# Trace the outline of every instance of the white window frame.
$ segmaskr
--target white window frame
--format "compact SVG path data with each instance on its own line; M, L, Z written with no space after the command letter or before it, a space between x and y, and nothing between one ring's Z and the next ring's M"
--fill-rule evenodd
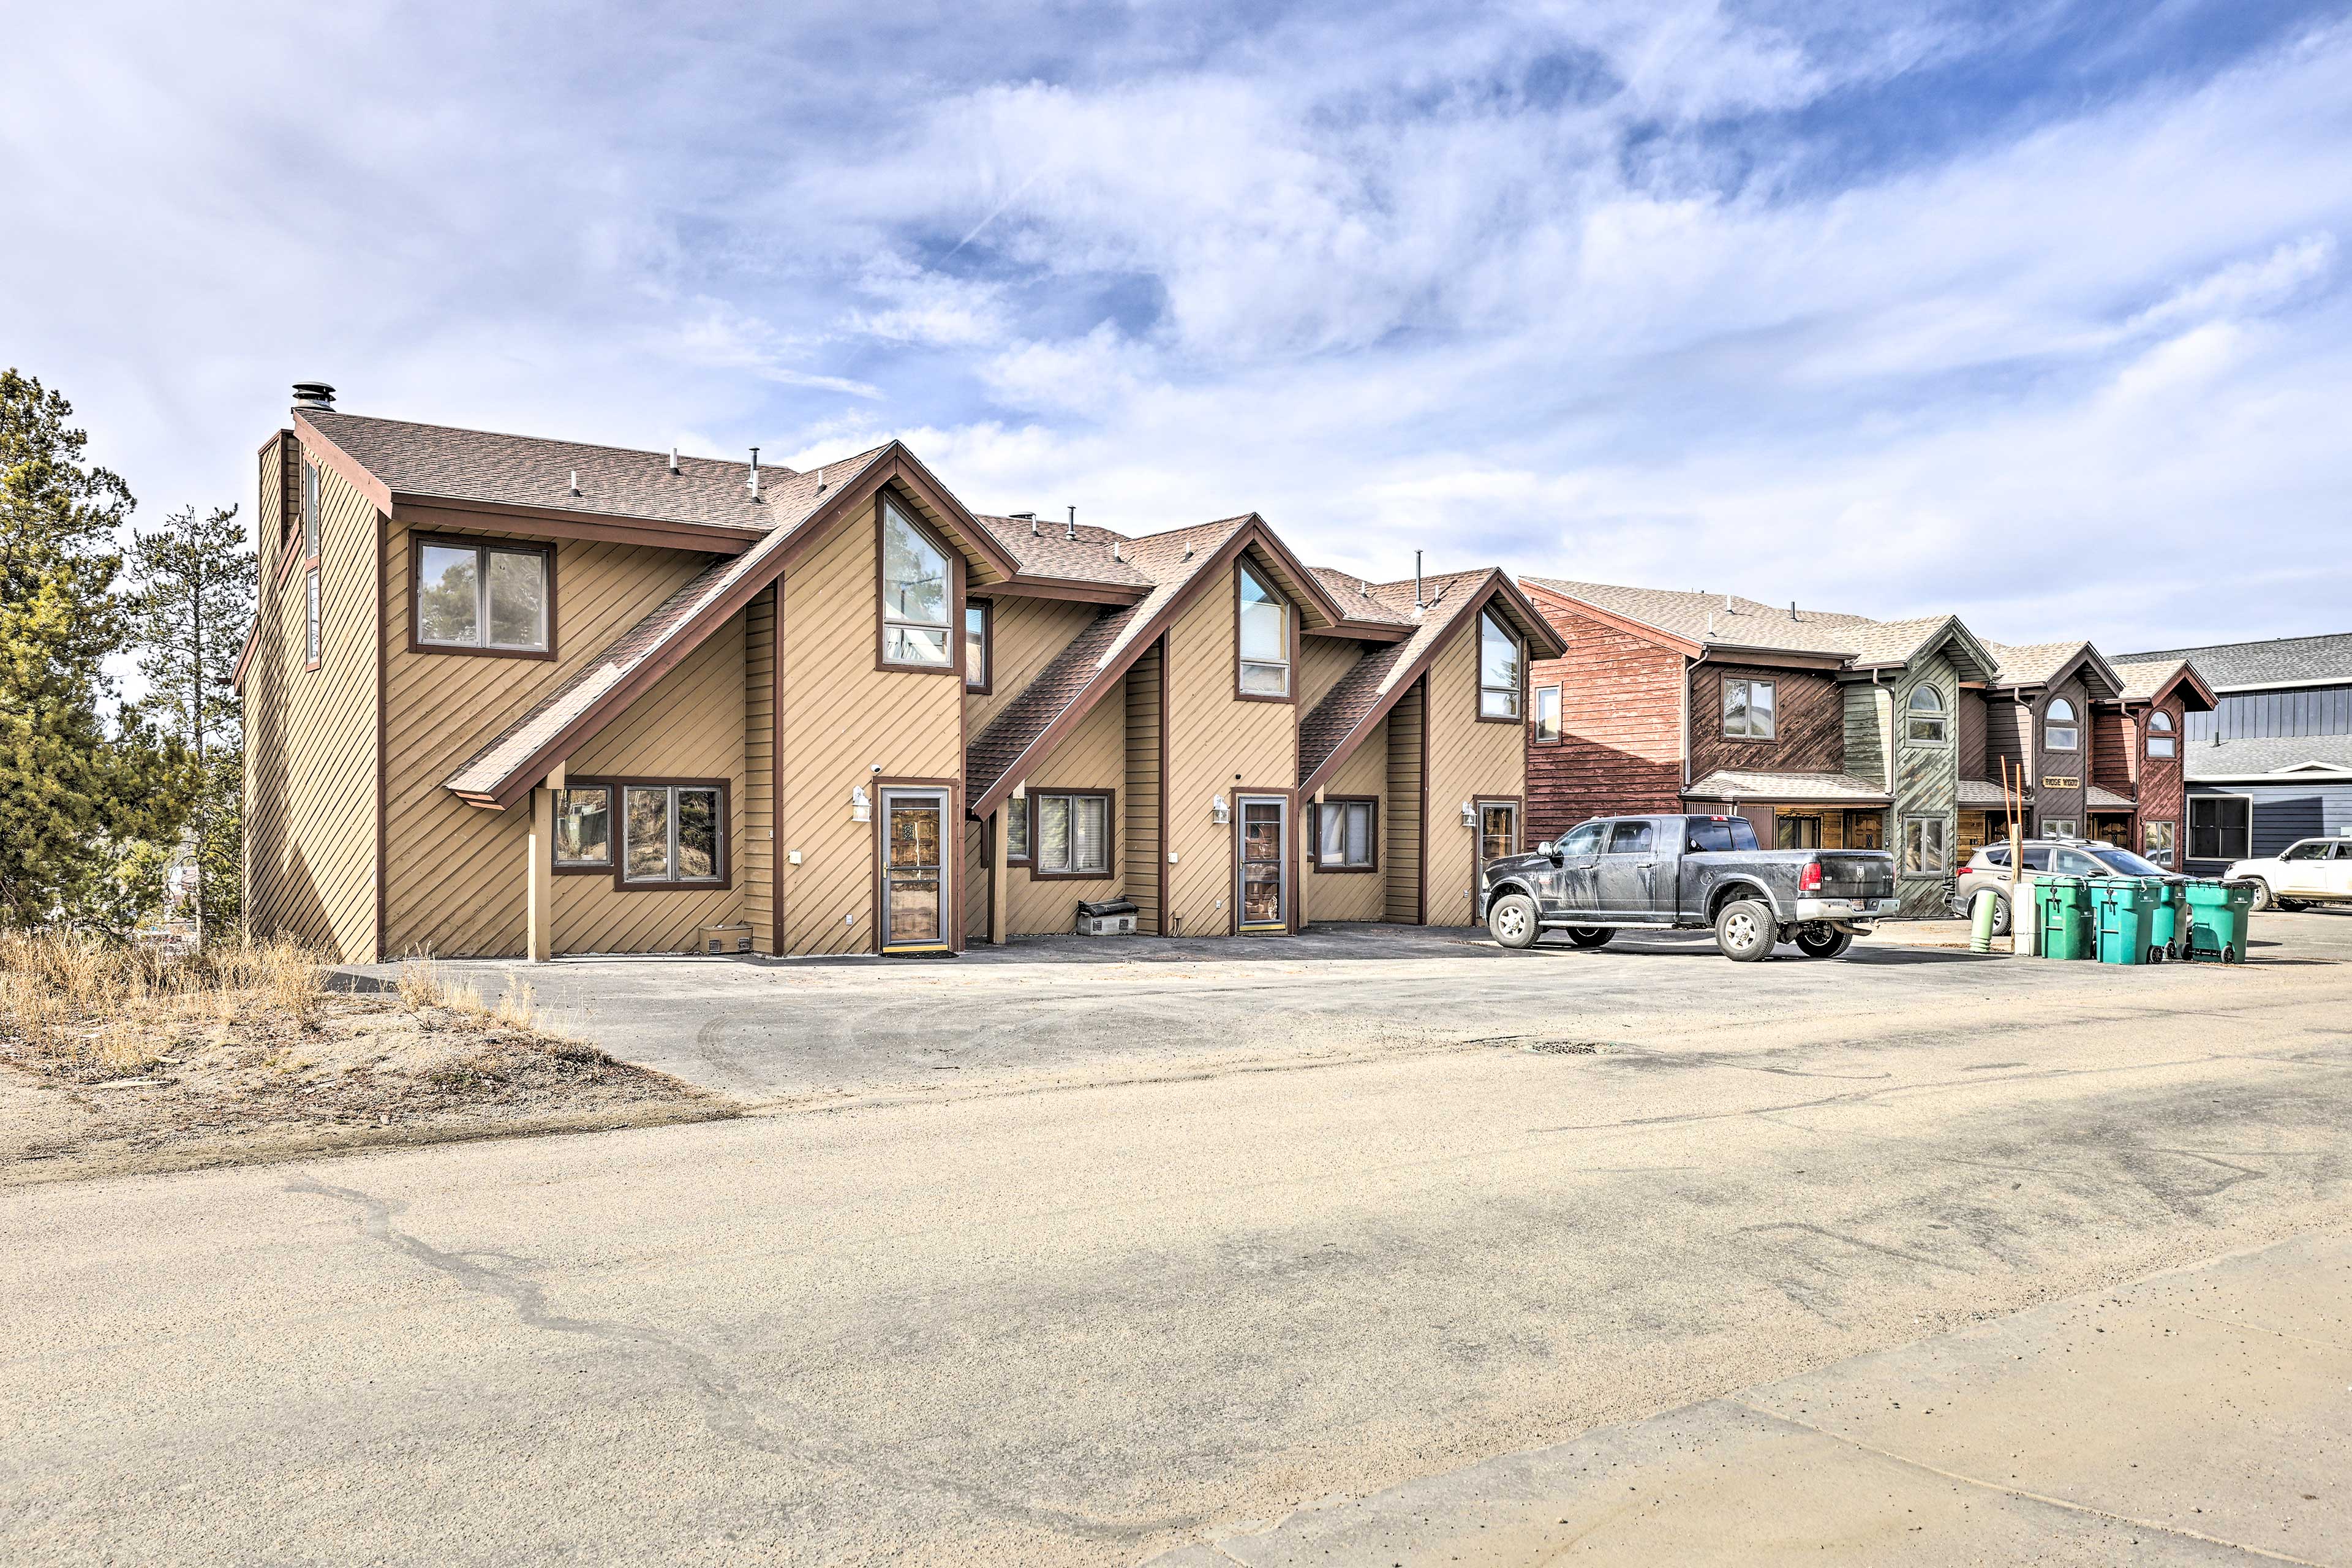
M1246 561L1237 563L1234 586L1235 601L1235 694L1242 699L1260 700L1288 700L1292 695L1293 669L1290 653L1293 644L1293 607L1284 595ZM1244 607L1253 602L1247 597L1244 584L1254 585L1265 598L1256 602L1271 605L1281 616L1277 645L1283 650L1279 658L1244 656ZM1279 672L1279 690L1251 690L1245 676L1252 670Z
M1548 683L1534 688L1530 724L1532 743L1545 745L1560 743L1564 737L1563 714L1563 689L1560 683Z
M2146 740L2146 756L2153 760L2171 760L2178 757L2178 728L2168 712L2158 708L2150 711ZM2157 750L2159 745L2165 747L2163 751Z
M2144 822L2142 826L2143 846L2142 854L2150 863L2171 868L2179 863L2179 823L2171 819L2157 819ZM2160 849L2154 846L2153 837L2158 829L2162 829L2167 841Z
M321 566L314 560L305 571L306 669L317 670L322 663L323 618Z
M1777 739L1777 680L1726 677L1722 682L1722 732L1725 739L1748 741L1772 741ZM1735 730L1732 726L1732 689L1736 686L1743 689L1742 710L1744 729ZM1759 729L1757 721L1755 695L1758 688L1769 694L1766 700L1767 716Z
M1950 871L1950 828L1947 818L1940 815L1916 815L1904 817L1904 829L1902 875L1911 877L1942 877ZM1921 865L1915 868L1911 863L1915 829L1933 829L1932 837L1925 832L1920 833ZM1935 862L1931 867L1924 863L1930 836L1936 851Z
M2038 837L2047 838L2081 840L2079 819L2049 817L2042 819Z
M1949 745L1950 710L1939 688L1931 682L1923 682L1915 687L1906 700L1906 743L1915 745ZM1932 710L1922 710L1916 705L1922 693L1933 699L1935 705ZM1916 727L1924 723L1934 726L1934 733L1923 737Z
M1528 673L1524 645L1509 626L1490 609L1481 609L1478 650L1480 688L1477 717L1483 720L1519 721L1522 716L1522 694ZM1489 638L1510 647L1515 678L1508 687L1487 684L1486 672Z
M2048 752L2079 752L2080 748L2080 720L2073 701L2063 697L2053 697L2044 711L2042 730L2043 751ZM2054 738L2062 730L2068 739L2063 744ZM2062 721L2057 718L2057 710L2063 708L2068 718Z

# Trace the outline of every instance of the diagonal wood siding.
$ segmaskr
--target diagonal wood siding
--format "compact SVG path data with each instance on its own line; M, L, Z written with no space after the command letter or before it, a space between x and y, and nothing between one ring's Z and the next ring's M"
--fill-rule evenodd
M751 925L755 952L776 953L773 917L774 815L773 789L775 633L776 592L772 585L751 601L743 618L742 768L740 853L738 862L743 919Z
M1297 780L1296 707L1288 703L1237 700L1234 695L1235 668L1234 571L1229 565L1178 618L1167 633L1171 751L1169 818L1170 847L1178 861L1169 868L1168 910L1188 936L1223 934L1234 929L1234 853L1240 812L1225 826L1212 821L1212 797L1222 795L1231 806L1236 787L1270 793L1289 789Z
M1774 668L1699 664L1690 668L1691 778L1701 779L1719 769L1792 773L1843 773L1847 737L1845 700L1836 679L1823 672ZM1775 687L1775 738L1768 741L1737 740L1724 734L1723 685L1727 679L1771 680Z
M1031 867L1011 867L1008 892L1008 931L1012 935L1066 934L1074 930L1076 904L1115 898L1122 892L1128 865L1122 839L1129 803L1125 793L1127 706L1123 688L1107 691L1087 715L1027 773L1025 788L1034 792L1060 787L1113 790L1112 873L1106 878L1074 880L1035 879Z
M1386 844L1376 839L1375 854L1381 858L1380 867L1371 872L1327 872L1310 868L1307 878L1309 889L1306 910L1314 923L1381 921L1386 919ZM1389 721L1385 719L1365 736L1322 788L1327 798L1370 796L1378 801L1379 834L1384 840L1391 815L1387 798L1390 773ZM1302 811L1301 832L1314 832L1313 810Z
M1422 882L1422 799L1423 792L1427 679L1425 676L1392 707L1385 721L1387 762L1386 810L1383 824L1383 871L1384 919L1393 922L1411 923L1419 920Z
M1933 744L1909 742L1906 726L1895 735L1895 805L1887 847L1897 857L1899 905L1905 916L1927 918L1947 913L1942 880L1957 864L1958 832L1957 796L1958 775L1956 743ZM1916 876L1901 876L1907 819L1922 816L1940 817L1945 825L1948 869ZM1906 667L1889 698L1894 713L1906 713L1913 691L1922 683L1931 682L1938 689L1948 712L1958 687L1958 672L1940 648Z
M1160 934L1160 888L1164 876L1160 838L1163 724L1161 696L1164 644L1157 640L1130 668L1126 679L1123 816L1120 825L1126 867L1125 895L1138 904L1137 931L1146 934Z
M529 815L525 810L492 811L468 805L442 787L448 773L545 692L590 660L707 565L710 557L697 553L585 541L556 541L556 660L413 653L407 648L412 595L409 529L396 518L390 531L387 614L382 634L387 669L387 952L512 956L524 952L528 914Z
M1105 611L1103 606L1024 596L1002 596L993 601L992 622L993 672L989 694L971 693L965 700L965 715L970 735L976 736L1036 678L1045 666Z
M1381 646L1327 637L1302 637L1297 679L1300 715L1308 714L1365 655L1377 650Z
M1886 788L1887 784L1879 708L1885 692L1872 683L1853 682L1843 687L1843 773Z
M696 951L701 925L740 922L743 915L744 764L745 618L740 615L720 628L567 759L567 773L579 776L724 778L730 787L730 886L686 890L621 889L604 877L558 877L553 881L552 946L557 952L662 952Z
M379 755L377 612L381 520L373 506L331 468L320 467L321 668L307 670L307 581L299 563L280 579L280 551L301 546L279 537L289 510L284 474L299 458L299 444L288 434L265 451L259 464L257 637L244 689L247 924L257 938L286 937L344 961L371 961L378 955L377 763Z
M802 853L803 863L784 869L786 951L800 954L873 951L879 801L876 798L869 824L853 821L850 792L860 785L875 795L875 763L887 777L961 779L963 683L956 674L875 669L879 563L870 510L843 522L783 577L782 604L783 710L780 848ZM950 916L960 908L963 866L951 855L947 905ZM950 804L949 847L962 842L961 795Z
M1444 926L1467 924L1473 918L1477 834L1460 823L1460 804L1482 796L1523 799L1525 789L1525 730L1523 725L1478 722L1478 642L1475 616L1468 616L1433 659L1427 675L1429 816L1423 848L1427 868L1426 924Z

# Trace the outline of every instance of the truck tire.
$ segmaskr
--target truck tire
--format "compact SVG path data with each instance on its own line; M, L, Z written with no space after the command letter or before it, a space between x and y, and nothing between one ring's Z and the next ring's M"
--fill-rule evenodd
M2251 906L2252 910L2261 911L2272 909L2276 901L2267 882L2260 879L2253 879L2253 891Z
M1612 928L1570 928L1567 933L1572 944L1580 949L1594 950L1606 946L1615 935Z
M1715 923L1716 939L1723 955L1737 962L1760 962L1769 957L1776 943L1777 931L1772 911L1758 900L1737 900L1727 903L1718 911Z
M1488 932L1499 945L1507 949L1523 950L1533 946L1540 933L1539 914L1535 900L1526 894L1514 892L1503 895L1490 906L1487 921Z
M1832 959L1842 955L1852 946L1853 936L1852 932L1829 929L1817 931L1808 928L1798 931L1794 943L1806 957L1815 959Z

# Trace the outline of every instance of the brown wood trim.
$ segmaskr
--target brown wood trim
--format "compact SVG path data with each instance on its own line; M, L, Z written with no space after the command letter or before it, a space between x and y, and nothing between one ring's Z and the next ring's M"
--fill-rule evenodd
M1170 652L1168 633L1163 630L1155 641L1159 648L1159 752L1157 761L1157 803L1158 825L1154 871L1160 935L1167 937L1172 926L1169 907L1169 893L1170 754Z
M958 778L871 777L871 869L869 921L873 933L869 952L887 957L893 950L886 944L884 920L887 869L887 816L882 792L887 789L937 790L943 794L941 829L941 946L951 952L961 952L961 927L955 910L961 901L961 873L955 864L961 858L962 813L959 808L962 784ZM929 951L929 943L904 951ZM947 842L950 828L954 832L955 844Z
M1295 602L1303 596L1312 600L1314 609L1334 627L1349 619L1344 606L1275 531L1261 515L1251 512L1235 536L1251 536L1267 554L1266 566L1278 577L1295 578L1298 587L1284 590Z
M1485 795L1473 794L1472 801L1474 811L1480 818L1473 826L1473 860L1470 893L1472 910L1476 909L1477 887L1483 867L1483 811L1488 805L1510 805L1513 810L1513 842L1509 854L1524 853L1525 833L1525 805L1523 796Z
M1379 796L1355 795L1326 795L1322 800L1310 802L1301 812L1313 837L1310 843L1311 857L1318 873L1326 875L1374 874L1381 870L1381 802ZM1370 844L1372 859L1370 865L1354 866L1323 860L1321 851L1320 816L1325 807L1366 805L1371 808Z
M1428 673L1439 653L1452 642L1504 583L1500 572L1496 572L1444 633L1418 654L1403 673L1394 679L1388 698L1374 704L1326 758L1299 786L1303 794L1311 795L1350 754L1416 683L1425 684ZM1423 744L1425 748L1429 717L1424 689Z
M772 956L786 956L786 823L784 819L784 751L782 735L785 697L785 672L783 656L783 617L787 595L780 580L772 584L774 605L772 624L771 803Z
M1033 786L1025 797L1031 856L1027 863L1030 881L1102 880L1118 878L1121 858L1117 838L1118 819L1118 791L1111 789L1050 786L1040 788ZM1039 869L1035 857L1039 840L1039 799L1041 795L1105 799L1108 804L1106 828L1110 867L1104 872L1054 872Z
M606 787L613 790L611 827L613 861L610 868L552 868L559 874L575 874L580 870L611 879L615 890L629 893L729 890L733 888L734 861L731 780L722 778L601 774L565 781L565 787ZM719 875L714 879L652 881L625 879L625 789L631 786L713 788L719 790ZM549 850L551 864L552 833Z
M1505 619L1506 630L1512 630L1519 670L1517 713L1507 716L1491 716L1484 713L1483 654L1483 625L1493 597L1491 585L1486 596L1464 618L1471 620L1478 635L1477 653L1474 662L1473 721L1484 723L1511 723L1524 726L1528 721L1528 696L1532 660L1523 632L1510 627Z
M1243 797L1280 798L1285 802L1285 825L1286 837L1299 832L1298 792L1295 788L1250 786L1237 783L1232 788L1231 878L1229 887L1229 937L1242 934L1243 846L1246 833ZM1281 855L1285 893L1284 924L1290 934L1297 932L1297 858L1294 836Z
M394 506L393 494L383 482L320 432L299 409L293 412L294 426L306 451L318 453L331 468L374 504L378 512L390 513Z
M303 570L303 595L302 619L306 659L303 668L306 672L315 672L322 667L324 645L326 640L326 619L323 592L323 572L320 558L314 556L307 562ZM315 590L318 602L317 653L313 655L310 650L311 598Z
M901 516L919 535L940 552L949 571L949 595L947 638L950 659L941 665L890 660L886 657L887 624L879 580L886 558L885 537L888 503L886 490L877 490L874 504L874 570L873 616L875 631L874 663L875 670L934 675L953 674L961 683L964 674L962 609L964 604L966 563L962 551L939 535L913 509L900 508Z
M301 475L309 461L299 440L282 449L279 476L281 518L274 581L280 588L292 574L297 563L308 558L303 552L291 547L301 535Z
M608 806L608 851L611 858L605 862L566 863L552 858L553 827L551 828L551 871L553 876L582 876L611 879L617 870L619 860L620 804L616 795L617 785L600 778L567 779L563 790L598 789L606 792ZM641 882L630 885L642 889L648 885ZM709 884L695 883L698 887Z
M992 696L994 658L994 620L992 601L986 598L967 598L964 606L965 615L977 608L982 614L982 679L976 683L971 681L968 654L965 658L965 689L968 695ZM966 628L959 625L958 635L960 644L966 634Z
M614 514L584 514L561 510L502 504L394 492L394 517L410 527L430 530L476 530L498 533L622 543L730 556L740 554L766 536L764 531L625 517Z
M1277 581L1264 584L1281 598L1286 612L1286 620L1289 629L1286 693L1279 695L1246 692L1242 686L1241 618L1243 574L1249 566L1249 552L1245 550L1233 562L1234 658L1232 696L1238 701L1297 704L1301 664L1301 608Z
M440 535L412 531L409 535L408 563L410 599L406 630L407 650L410 654L554 661L558 657L559 603L557 577L557 548L552 542L484 535ZM518 553L539 552L545 561L547 604L547 647L543 650L500 648L423 642L417 634L421 609L421 554L426 544L480 551L494 548ZM487 566L478 565L478 579L487 584Z
M1128 605L1138 603L1149 594L1146 588L1034 576L1024 576L1008 581L986 584L987 592L993 597L1036 597L1099 604Z
M1302 627L1303 635L1325 639L1388 644L1408 640L1412 634L1412 630L1386 623L1347 621L1329 627Z
M869 473L886 463L892 464L891 474L913 496L945 514L967 542L960 552L978 555L995 576L987 585L995 588L998 579L1009 581L1020 576L1019 563L904 444L894 439L865 471Z
M390 558L389 544L390 518L378 511L375 598L378 617L372 637L376 666L375 851L375 922L374 956L379 963L387 957L389 837L388 742L389 715L388 690L390 649L387 646Z
M1129 637L1124 653L1095 674L1091 680L1004 771L987 793L973 802L971 810L982 813L993 809L1023 777L1024 765L1032 756L1043 756L1087 715L1108 689L1120 680L1150 645L1206 591L1221 571L1237 556L1252 536L1249 525L1237 530L1203 562L1198 571Z
M1418 775L1419 808L1415 876L1415 925L1427 927L1427 885L1431 836L1430 820L1429 738L1431 727L1431 710L1426 663L1415 682L1421 692Z

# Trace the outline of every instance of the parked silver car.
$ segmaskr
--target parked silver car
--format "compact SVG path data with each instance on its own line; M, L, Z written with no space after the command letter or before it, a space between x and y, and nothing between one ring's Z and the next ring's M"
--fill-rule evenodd
M2103 841L2027 839L2022 846L2026 868L2032 873L2087 877L2122 876L2171 879L2179 875L2130 851ZM2001 896L1994 912L1994 934L2006 935L2012 931L2011 845L2005 839L1977 850L1956 879L1955 901L1958 912L1968 913L1979 889L1990 887Z

